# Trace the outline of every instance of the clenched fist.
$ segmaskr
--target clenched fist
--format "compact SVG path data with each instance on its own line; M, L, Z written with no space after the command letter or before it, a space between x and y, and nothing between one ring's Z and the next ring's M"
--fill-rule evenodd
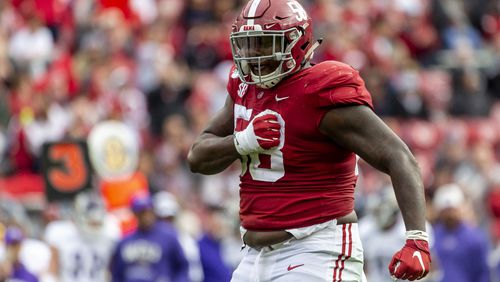
M420 279L426 276L430 269L431 258L428 243L426 240L414 239L408 239L403 248L394 255L389 265L389 270L393 278L410 280L411 281Z
M281 135L280 131L281 127L276 114L264 111L253 118L245 130L235 133L234 141L236 149L240 155L247 155L252 153L256 153L271 149L275 147L279 146Z

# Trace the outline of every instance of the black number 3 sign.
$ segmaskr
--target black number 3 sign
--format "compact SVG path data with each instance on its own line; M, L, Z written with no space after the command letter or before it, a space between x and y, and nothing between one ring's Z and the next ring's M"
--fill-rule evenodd
M71 198L76 194L86 189L91 188L91 179L92 173L89 159L87 146L85 142L81 141L69 141L65 142L48 143L44 144L42 157L43 165L42 167L46 190L47 200L51 201Z

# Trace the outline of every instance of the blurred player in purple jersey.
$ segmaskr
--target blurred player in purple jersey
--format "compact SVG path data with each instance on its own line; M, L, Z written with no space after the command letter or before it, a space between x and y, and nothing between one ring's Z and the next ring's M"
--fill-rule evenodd
M173 228L157 220L153 210L153 204L152 199L148 196L138 196L133 198L131 208L137 218L138 224L138 229L133 233L129 235L119 242L113 254L110 267L113 282L154 282L158 281L181 282L189 282L188 269L188 264Z
M452 281L457 282L490 282L490 275L488 265L488 255L489 243L486 234L480 229L467 222L464 218L464 211L467 203L462 189L457 184L447 184L438 188L434 196L433 203L434 208L437 214L437 221L434 227L435 235L435 252L437 256L438 264L443 275L439 281L444 282Z
M181 212L181 208L177 200L174 195L166 191L160 191L154 195L153 199L154 209L155 213L159 220L173 226L176 230L177 237L181 246L182 246L184 253L189 264L189 274L190 282L203 282L203 270L200 259L200 251L196 240L196 236L184 230L177 220ZM197 226L197 222L190 221L189 226Z
M38 282L39 280L35 275L28 271L24 264L20 260L20 254L21 244L24 239L24 235L20 228L14 227L8 227L5 232L4 239L6 247L6 257L4 261L0 263L0 279L3 281L11 281L34 282Z

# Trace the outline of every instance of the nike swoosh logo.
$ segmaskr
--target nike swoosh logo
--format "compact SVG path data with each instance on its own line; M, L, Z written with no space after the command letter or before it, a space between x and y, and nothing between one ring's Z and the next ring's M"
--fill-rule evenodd
M288 97L290 96L282 97L278 97L276 94L275 99L277 102L290 98Z
M413 257L417 257L417 259L418 259L421 266L423 270L422 272L422 276L425 272L425 268L422 257L421 253L419 251L415 251L412 256Z
M266 27L264 28L269 29L275 25L277 24L275 23L271 23L273 24L268 24L264 26Z
M295 266L290 265L288 266L287 271L290 271L296 268L303 266L305 264L301 264L297 265L293 265Z

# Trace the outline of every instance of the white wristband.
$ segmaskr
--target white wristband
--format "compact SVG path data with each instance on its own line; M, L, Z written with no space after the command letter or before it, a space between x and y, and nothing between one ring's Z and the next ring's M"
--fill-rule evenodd
M262 149L259 144L255 135L252 122L250 123L245 130L238 132L234 133L234 141L235 147L237 151L240 155L248 155L252 153L256 152Z
M407 240L423 240L427 242L429 241L429 237L427 232L419 230L409 230L411 231L406 231L405 235Z

